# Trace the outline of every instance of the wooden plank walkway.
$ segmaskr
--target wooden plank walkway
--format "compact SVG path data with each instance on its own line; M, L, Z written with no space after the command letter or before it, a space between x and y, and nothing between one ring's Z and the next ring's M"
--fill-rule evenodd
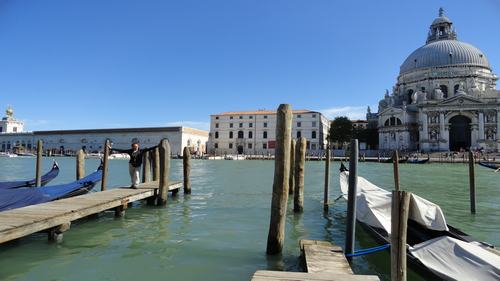
M148 182L140 185L138 189L122 188L111 189L100 192L95 192L83 195L25 207L6 211L0 213L0 243L4 243L19 238L41 231L58 228L62 231L69 229L70 222L79 219L111 209L119 207L126 208L129 203L157 195L158 186L158 182ZM177 193L182 186L182 182L172 182L169 186L169 192ZM61 228L64 224L66 227Z
M353 274L352 270L343 253L342 248L327 241L305 240L300 240L299 243L302 254L305 261L307 273L259 270L253 276L251 281L297 281L304 280L311 281L360 281L364 280L369 281L380 281L379 277L372 275L357 275Z

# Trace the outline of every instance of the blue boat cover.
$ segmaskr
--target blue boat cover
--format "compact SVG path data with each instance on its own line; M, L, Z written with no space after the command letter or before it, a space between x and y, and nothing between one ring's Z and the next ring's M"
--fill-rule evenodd
M30 186L35 186L36 184L36 179L31 179L33 180L16 181L6 182L0 182L0 190L3 189L16 188ZM59 170L58 164L54 161L54 163L51 170L42 176L41 179L42 186L45 185L52 180L58 176Z
M2 211L43 203L59 199L85 193L89 191L94 187L96 183L100 181L102 176L101 166L97 171L77 181L66 184L33 188L0 189L0 211Z

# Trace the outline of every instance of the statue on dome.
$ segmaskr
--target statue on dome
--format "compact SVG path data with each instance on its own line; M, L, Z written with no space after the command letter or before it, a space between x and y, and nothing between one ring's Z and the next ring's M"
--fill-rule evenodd
M11 106L7 106L9 107L6 109L6 116L9 117L13 117L14 112Z

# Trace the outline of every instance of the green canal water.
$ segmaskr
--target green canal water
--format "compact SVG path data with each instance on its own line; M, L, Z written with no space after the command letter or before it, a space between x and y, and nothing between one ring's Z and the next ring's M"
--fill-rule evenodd
M115 219L112 213L106 213L98 218L77 222L64 235L64 242L59 244L47 243L45 235L37 234L0 246L0 280L148 280L249 280L254 271L261 269L299 271L299 239L314 239L331 241L340 245L344 244L346 203L339 199L325 215L322 208L324 165L319 162L307 162L305 180L305 209L303 214L296 215L288 209L285 248L282 256L268 258L265 254L266 242L269 223L273 170L273 161L213 161L193 160L192 165L192 195L170 198L167 207L151 207L139 202L126 211L126 217ZM476 166L477 184L477 215L469 214L467 165L461 164L429 164L425 165L401 165L401 188L416 193L440 205L443 209L449 223L484 241L500 246L500 175L482 167ZM354 273L379 275L382 280L388 280L389 256L385 251L365 257L356 257L353 262ZM34 174L34 158L0 158L0 181L26 178ZM392 165L373 163L360 163L359 174L383 188L392 188ZM110 186L128 185L127 161L110 161ZM75 158L57 158L62 171L53 184L71 181L75 175ZM356 247L360 249L377 245L358 225ZM334 162L331 173L331 201L338 197L338 162ZM182 161L173 160L171 174L172 180L181 179ZM86 160L86 171L90 172L98 166L97 160ZM51 159L44 159L44 171L50 169ZM423 280L410 271L408 280Z

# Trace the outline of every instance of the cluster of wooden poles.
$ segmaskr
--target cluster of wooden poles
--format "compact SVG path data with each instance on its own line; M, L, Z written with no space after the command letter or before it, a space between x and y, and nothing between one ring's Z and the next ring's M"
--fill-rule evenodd
M158 194L149 200L148 203L158 205L164 205L167 203L168 193L171 153L170 145L168 139L162 139L157 147L150 152L145 152L143 155L142 178L141 182L146 183L152 181L158 181L159 185ZM191 166L190 162L191 156L190 151L188 147L184 147L183 154L183 170L184 194L191 194L190 174ZM110 142L106 139L104 146L104 151L102 160L103 170L101 182L101 191L106 190L107 184L108 170L109 162L108 157L110 153ZM36 173L36 186L41 186L43 144L42 140L38 140L37 144ZM84 151L80 149L76 156L76 180L82 179L85 175L85 155Z
M275 164L270 223L266 251L269 256L281 253L284 245L286 214L289 193L294 195L294 212L303 212L304 176L304 170L306 139L302 137L296 141L291 138L292 122L292 112L290 104L281 104L277 110ZM395 189L392 194L391 225L391 280L406 280L406 248L407 224L411 192L400 190L399 179L399 160L398 152L394 151L393 157ZM357 171L359 156L358 139L353 139L350 145L349 170L349 184L347 214L345 254L349 256L354 254L356 213ZM474 160L473 153L469 152L469 159L471 213L475 213L475 191ZM328 210L328 197L330 162L331 158L330 149L327 149L325 160L324 211Z

